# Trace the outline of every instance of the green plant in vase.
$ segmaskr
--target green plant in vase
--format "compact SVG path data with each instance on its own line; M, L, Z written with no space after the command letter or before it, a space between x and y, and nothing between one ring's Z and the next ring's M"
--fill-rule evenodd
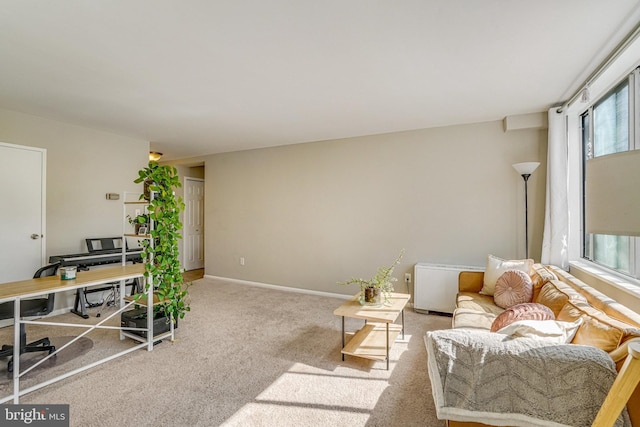
M176 197L175 189L181 187L176 168L168 165L160 166L156 161L150 161L147 167L139 171L139 177L133 182L138 183L145 183L153 197L148 198L149 203L148 211L143 218L137 216L136 221L147 221L153 225L148 232L151 238L140 241L143 248L142 256L145 261L145 277L152 276L154 291L161 302L154 311L161 311L168 317L172 316L176 319L183 318L185 314L190 308L187 300L188 296L187 287L184 283L179 259L178 242L181 237L180 231L182 227L179 215L184 209L184 204L181 197ZM143 193L139 199L147 199ZM147 290L150 285L147 280Z
M130 224L134 227L134 234L145 234L148 229L148 225L149 221L148 215L144 214L140 214L135 217L131 217L130 215L127 215L127 219ZM141 233L140 230L142 227L145 233Z
M391 276L396 266L400 263L405 251L403 249L394 262L394 263L387 267L383 266L379 267L375 276L370 279L354 278L337 283L341 285L347 285L356 284L360 286L360 304L375 305L383 303L382 299L384 296L384 303L389 302L390 296L394 289L393 282L397 282L397 278Z

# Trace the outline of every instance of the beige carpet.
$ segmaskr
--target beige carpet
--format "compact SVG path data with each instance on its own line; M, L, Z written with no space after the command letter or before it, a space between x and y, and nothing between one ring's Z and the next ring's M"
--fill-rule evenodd
M389 372L384 363L347 356L343 363L340 356L340 318L331 314L344 300L233 284L211 279L200 279L190 289L192 311L180 322L175 343L164 341L151 352L139 350L24 396L20 403L48 404L70 403L71 426L423 426L445 426L436 419L426 367L426 353L423 341L424 331L449 328L451 318L418 314L408 309L406 315L406 338L393 345ZM25 384L59 373L131 346L132 340L119 341L115 331L102 331L86 336L91 340L70 350L70 356L61 354L52 365L28 375ZM62 342L82 330L30 326L28 330L31 340L45 335ZM9 378L0 369L0 389L9 387ZM11 327L0 331L0 343L11 337ZM347 319L347 330L361 327L361 321ZM79 317L69 314L62 316L66 321L81 322Z

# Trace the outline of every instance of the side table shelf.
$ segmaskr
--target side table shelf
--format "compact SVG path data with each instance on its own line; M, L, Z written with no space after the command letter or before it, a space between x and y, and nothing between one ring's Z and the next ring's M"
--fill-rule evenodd
M341 353L343 354L381 361L385 361L387 358L388 351L393 343L401 332L403 328L401 324L375 323L371 322L364 325L360 330L356 332L348 343L344 347ZM388 342L386 336L387 328L389 324L389 335Z

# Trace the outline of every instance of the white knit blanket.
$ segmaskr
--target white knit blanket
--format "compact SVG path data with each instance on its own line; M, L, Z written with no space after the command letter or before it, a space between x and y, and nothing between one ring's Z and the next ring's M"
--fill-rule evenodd
M427 332L425 339L428 356L428 369L438 418L459 421L471 421L500 426L570 426L581 427L590 426L597 413L617 374L614 363L607 353L594 347L569 344L564 345L550 344L541 339L523 338L512 338L500 334L474 330L455 329ZM631 426L626 409L616 422L615 427Z

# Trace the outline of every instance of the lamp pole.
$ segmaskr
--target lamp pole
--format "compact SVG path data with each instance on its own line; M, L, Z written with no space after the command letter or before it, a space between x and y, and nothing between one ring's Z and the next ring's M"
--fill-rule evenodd
M525 185L525 256L527 259L529 258L528 253L529 246L528 239L528 180L531 175L541 163L537 162L525 162L523 163L518 163L512 165L517 172L521 175L524 181Z
M531 175L532 174L523 174L521 175L524 181L525 185L525 258L528 259L528 250L529 246L528 241L528 180Z

